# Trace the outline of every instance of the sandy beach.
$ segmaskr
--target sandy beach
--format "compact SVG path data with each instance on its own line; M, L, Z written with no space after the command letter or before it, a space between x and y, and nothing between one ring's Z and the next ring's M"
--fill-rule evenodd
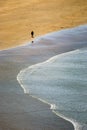
M74 130L74 129L73 125L69 122L57 116L50 110L50 106L47 104L45 104L38 100L33 98L30 96L26 94L24 94L23 90L19 84L16 78L21 69L25 68L30 65L35 64L39 62L45 61L45 60L58 53L58 50L55 49L55 47L49 45L48 43L48 46L42 42L42 46L38 45L39 40L37 43L36 41L36 45L34 44L24 46L3 51L0 52L0 96L0 100L1 104L0 109L0 130L45 130ZM44 49L43 45L47 46ZM62 49L61 52L66 50ZM52 51L47 51L50 49ZM67 48L66 51L68 51Z
M63 31L59 32L57 38L60 40L57 43L52 40L49 39L49 35L41 37L40 38L35 40L34 43L30 44L30 43L24 46L19 47L2 51L0 51L0 100L1 104L0 109L0 130L49 130L74 130L74 126L70 122L63 119L53 113L48 104L45 104L35 98L33 98L28 94L24 94L24 92L17 80L17 76L20 71L20 70L34 64L42 62L48 59L53 56L70 51L78 49L83 47L87 47L87 43L82 42L82 44L78 44L81 40L79 36L78 40L76 39L78 42L74 42L75 44L68 44L70 43L69 41L73 42L73 38L80 35L74 33L71 38L70 36L69 38L69 30L65 30L67 31ZM51 34L50 33L52 39L56 36L52 34ZM86 37L84 37L83 41L86 41Z
M1 102L0 109L0 130L74 130L74 126L71 122L67 121L53 113L48 104L45 104L38 100L34 98L33 98L28 94L24 94L24 92L17 80L17 76L20 71L22 69L34 64L45 61L46 60L53 56L70 51L83 47L86 45L85 43L78 46L78 44L71 45L67 44L68 45L63 44L63 42L67 43L67 39L73 43L73 37L69 38L67 32L67 38L63 37L59 37L59 45L55 44L54 46L53 41L49 40L48 35L46 39L42 35L46 34L50 32L56 31L68 28L75 27L75 26L87 23L87 1L85 0L84 1L80 0L66 0L68 1L60 0L62 1L56 0L31 0L33 1L25 0L16 0L14 1L8 0L6 1L0 1L0 50L4 50L0 52L0 104ZM30 33L33 29L34 30L36 39L34 39L36 44L30 44L32 39ZM24 44L29 42L29 45L18 47L19 48L7 49ZM38 36L42 36L40 40ZM80 41L81 39L77 40Z
M22 44L23 44L31 39L30 33L33 29L35 32L35 37L38 36L40 36L50 32L61 30L61 29L73 27L78 25L87 23L87 0L81 1L83 0L66 0L68 1L60 0L34 0L30 1L26 0L10 0L6 1L0 1L0 49L4 49Z

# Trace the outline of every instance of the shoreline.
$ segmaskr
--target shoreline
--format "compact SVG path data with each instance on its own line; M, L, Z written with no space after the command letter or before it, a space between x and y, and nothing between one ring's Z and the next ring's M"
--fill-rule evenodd
M1 66L1 70L0 73L2 74L3 71L3 83L6 79L6 77L11 77L6 81L8 81L3 87L4 87L8 88L8 92L9 91L7 95L9 94L11 90L12 92L12 94L18 92L21 87L19 86L18 88L18 85L15 92L14 90L14 85L15 85L17 84L16 81L14 82L14 78L16 78L19 71L20 70L30 65L30 66L40 62L46 61L49 58L57 54L59 54L65 52L70 51L74 48L72 46L68 48L64 49L59 49L58 50L59 46L57 46L57 49L55 46L47 45L43 44L43 40L42 43L39 47L38 46L37 44L33 44L36 45L35 48L32 45L27 47L23 46L12 49L8 49L7 51L1 51L0 53L3 54L3 53L6 55L0 57L1 62L4 66L6 63L6 73L4 69L2 72L3 66ZM41 112L37 111L38 115L38 116L32 113L31 112L30 117L32 115L34 122L38 122L37 124L33 124L35 125L35 128L32 126L31 130L40 130L46 127L46 130L51 130L59 129L64 130L62 129L69 130L67 129L72 130L74 129L72 124L71 123L60 118L54 114L52 112L48 107L49 106L45 104L35 100L26 94L22 94L22 98L21 95L21 91L16 98L17 93L13 96L15 100L16 97L15 105L16 103L18 113L20 113L20 111L29 113L28 112L33 109L35 109L32 111L36 111L36 105L38 111L38 106ZM25 119L22 121L19 120L21 116L21 114L19 118L19 115L16 115L17 120L15 120L16 123L16 127L21 130L22 130L23 125L17 124L17 122L21 122L26 124L25 120L27 115L26 115L21 118ZM11 124L12 126L13 125L15 128L14 123L12 125L11 123L11 120L13 120L15 119L8 116L9 117L9 120L8 120L6 120L8 125L10 119L9 128ZM28 124L29 122L27 122L26 128L30 129L31 124ZM8 99L3 98L2 101L2 103L5 102L4 100L9 100L8 95L7 98ZM14 109L16 109L13 104L13 107L9 109L12 109L11 111L14 112ZM59 128L64 126L62 126L62 125L63 122L65 124L64 128ZM40 125L44 127L39 128L39 123L42 123L40 124ZM12 87L12 91L9 86L12 85L13 89ZM44 109L47 109L47 113L45 113ZM45 121L43 119L45 115L45 120L47 121L45 124ZM27 117L29 121L32 120L30 119L32 118ZM9 81L11 80L12 82L12 84L11 85ZM45 48L41 45L45 45L46 48ZM12 66L12 71L10 71L10 70ZM7 92L7 91L3 94L5 95ZM10 56L8 55L10 52ZM50 117L51 115L51 119L50 121ZM12 99L11 99L12 101L14 100ZM33 104L34 106L34 107L32 106ZM35 116L36 120L34 118ZM36 128L37 126L37 129L34 129ZM45 40L47 41L46 38ZM21 101L21 106L20 104ZM8 105L10 104L5 104ZM1 111L4 109L0 110ZM2 115L5 116L7 115ZM36 119L39 118L38 120ZM48 120L49 117L49 122ZM7 72L7 76L6 74ZM14 84L13 86L13 82ZM4 89L3 91L5 91ZM25 103L26 101L26 105ZM7 107L9 108L9 106ZM50 111L50 115L49 113ZM61 45L60 47L61 48ZM49 51L50 50L52 51ZM2 82L2 79L1 80ZM8 85L7 84L8 82ZM41 121L42 119L42 122Z
M79 124L73 120L66 117L65 117L59 113L55 111L56 109L56 105L55 104L51 104L48 102L44 100L33 95L30 95L30 93L26 91L26 90L22 84L20 80L20 76L22 72L23 73L25 70L36 67L37 66L50 62L56 58L57 57L62 57L63 55L67 55L72 53L75 52L79 51L79 49L76 49L78 50L74 50L69 52L62 53L54 56L43 62L38 63L27 67L27 68L20 70L20 71L17 76L17 80L22 88L24 92L24 94L29 94L29 96L35 99L40 101L45 104L49 105L51 107L49 109L56 115L64 120L68 121L69 122L73 125L74 129L75 130L79 130L77 129L79 126Z
M71 0L63 1L65 0L60 1L54 0L33 0L29 2L28 0L22 1L24 0L15 0L11 1L9 0L7 1L0 1L0 49L3 49L19 45L28 41L31 39L31 34L30 34L32 30L35 32L35 36L45 35L45 34L63 29L74 27L82 24L86 24L87 22L87 1L85 0L84 1L80 0Z
M39 66L52 61L55 60L56 56L58 58L59 57L63 57L61 56L72 54L73 52L77 52L80 50L78 49L76 50L72 50L74 51L67 52L60 54L57 55L52 57L47 60L43 62L38 63L27 67L27 68L21 70L17 76L17 79L20 85L23 89L25 94L29 94L29 96L37 100L41 101L41 102L46 104L50 106L50 108L49 108L54 114L63 119L69 122L73 125L74 129L75 130L80 130L81 129L81 125L76 121L67 117L66 117L60 113L56 112L56 105L55 104L51 104L45 100L40 98L38 98L38 97L33 95L28 92L27 91L23 86L20 80L20 76L18 76L22 74L20 73L24 73L23 72L28 70L26 69L31 69L37 66L39 67Z
M26 70L30 68L32 68L34 67L46 63L46 62L50 62L54 57L59 56L59 57L61 56L68 53L73 53L74 51L79 51L79 49L73 50L72 51L68 51L63 53L60 53L60 54L53 56L45 61L29 66L27 68L21 70L20 72L18 73L18 75L17 75L17 79L20 85L23 88L25 94L29 94L29 93L27 93L26 89L24 87L22 84L20 80L20 78L18 78L20 74L21 75L21 73L23 73ZM56 109L53 107L53 104L51 104L44 100L34 96L34 95L30 95L32 97L46 104L50 105L50 108L54 114L56 114L58 116L64 119L64 120L69 121L70 123L73 124L74 127L74 130L77 130L77 127L79 127L79 124L77 122L75 122L73 120L71 120L69 118L65 117L58 113L56 113L56 111L55 111ZM81 25L73 28L74 29L80 27L80 26L84 26L84 25ZM51 33L47 34L45 36L50 35ZM70 29L65 29L65 31ZM59 31L60 32L63 30ZM51 109L53 107L53 109ZM71 28L72 29L72 28ZM55 32L54 32L55 33ZM54 104L55 105L55 104ZM56 107L56 106L55 106Z
M32 39L30 37L29 41L27 40L26 40L21 44L16 45L11 47L10 46L5 48L0 49L0 51L4 51L12 49L15 49L20 47L25 46L29 44L29 45L32 44L32 40L34 40L47 35L52 34L50 33L60 32L64 30L68 30L80 27L80 26L84 26L87 25L87 23L83 23L85 24L81 24L69 27L70 28L65 28L58 30L52 31L54 32L49 32L43 35L40 35ZM22 41L21 40L21 42L22 42Z

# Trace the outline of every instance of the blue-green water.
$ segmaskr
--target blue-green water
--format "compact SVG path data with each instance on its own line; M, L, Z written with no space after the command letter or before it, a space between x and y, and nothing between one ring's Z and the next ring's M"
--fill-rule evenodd
M74 124L74 126L76 122L76 129L80 129L87 130L87 49L82 49L78 50L59 55L52 58L45 62L35 65L31 66L28 68L22 71L22 72L20 75L21 83L26 90L27 94L29 92L30 94L36 96L34 97L40 98L50 103L51 104L55 104L56 108L55 107L55 112L56 112L63 117L68 119L72 121ZM77 125L78 123L78 127Z

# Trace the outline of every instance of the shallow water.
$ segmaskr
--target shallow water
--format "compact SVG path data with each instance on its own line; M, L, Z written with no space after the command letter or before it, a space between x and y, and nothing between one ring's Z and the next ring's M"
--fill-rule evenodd
M26 93L31 93L29 94L36 96L34 97L40 98L50 103L51 104L55 104L56 108L54 106L55 111L60 115L63 117L67 118L73 122L75 126L76 130L81 129L86 130L87 128L87 50L86 46L84 49L84 45L87 45L87 41L86 37L87 31L86 27L83 26L83 28L79 28L76 32L76 29L71 31L67 30L62 32L62 30L58 35L56 32L53 38L50 36L54 34L53 32L51 35L46 35L46 40L50 40L54 41L55 45L58 44L57 41L57 37L60 38L61 40L61 33L66 37L64 38L68 39L68 45L70 44L71 46L76 47L75 50L77 51L73 51L58 55L52 58L45 62L31 66L21 71L19 75L18 76L19 81ZM67 40L66 39L65 43L63 38L62 41L63 43L64 41L64 46L67 42ZM80 49L73 45L78 44L77 46L80 46ZM69 39L71 39L71 42L69 42ZM44 41L42 38L41 41ZM78 126L75 125L78 124ZM67 36L66 34L67 31ZM73 37L68 37L71 36ZM76 34L76 38L75 36ZM82 50L81 48L82 46Z
M30 67L23 72L21 76L22 81L21 82L24 87L25 88L27 93L30 92L30 94L45 100L51 104L55 104L56 106L56 111L57 111L64 116L76 121L81 124L85 124L86 126L87 120L87 50L83 50L85 49L81 50L75 51L71 53L67 53L64 55L54 57L54 59L47 61L49 62L44 62L43 64L39 64L32 67Z

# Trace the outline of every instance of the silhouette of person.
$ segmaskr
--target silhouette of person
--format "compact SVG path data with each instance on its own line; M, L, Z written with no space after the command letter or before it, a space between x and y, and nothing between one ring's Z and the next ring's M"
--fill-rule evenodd
M31 31L31 37L34 38L34 31Z

